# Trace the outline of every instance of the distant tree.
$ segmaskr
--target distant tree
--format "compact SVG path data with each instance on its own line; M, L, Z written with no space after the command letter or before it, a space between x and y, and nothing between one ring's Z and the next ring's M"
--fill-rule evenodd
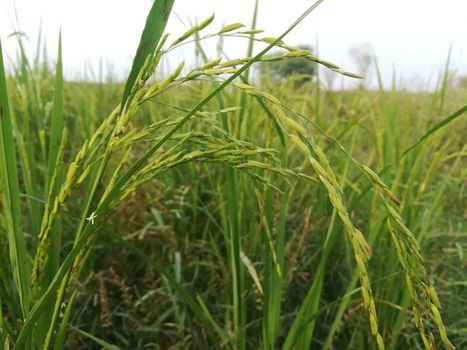
M264 62L260 67L260 72L262 77L267 74L269 79L278 83L283 83L292 77L294 80L294 86L302 86L305 82L310 81L315 74L316 68L316 64L304 58L289 58L279 61ZM302 50L307 50L313 53L313 46L304 44L296 47ZM280 56L283 52L274 51L270 56Z
M370 43L362 43L364 44L353 45L349 50L349 55L352 60L357 68L357 73L362 75L368 79L366 79L368 82L371 71L373 65L374 57L374 49ZM361 83L363 84L364 82L362 79Z

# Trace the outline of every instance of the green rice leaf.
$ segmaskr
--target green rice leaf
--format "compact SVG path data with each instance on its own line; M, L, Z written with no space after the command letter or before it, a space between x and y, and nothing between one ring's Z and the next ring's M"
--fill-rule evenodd
M74 326L69 325L71 326L69 327L81 334L92 340L98 344L103 348L107 350L120 350L120 348L107 342L102 339L97 337Z
M416 142L411 146L404 151L401 155L401 157L405 156L406 154L433 134L440 129L453 121L462 115L466 112L467 112L467 105L466 105L461 108L446 118L436 124L431 128Z
M29 258L21 226L20 196L16 157L16 151L12 127L12 117L10 113L10 109L8 97L1 42L0 43L0 153L2 189L4 196L4 205L7 224L10 258L15 283L19 293L19 298L23 315L26 316L29 310Z
M126 82L121 104L121 108L123 108L129 97L138 76L146 61L149 56L153 55L159 41L164 31L170 15L174 0L156 0L153 5L148 15L146 22L133 63L130 73Z
M63 116L63 79L62 56L62 44L61 31L59 35L58 52L58 58L56 66L54 101L52 118L51 123L51 131L49 143L48 166L47 170L48 188L53 177L53 176L61 142L64 125Z

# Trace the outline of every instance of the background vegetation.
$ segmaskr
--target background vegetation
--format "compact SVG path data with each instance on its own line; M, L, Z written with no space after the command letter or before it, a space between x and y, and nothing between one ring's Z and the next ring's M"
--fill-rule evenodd
M0 267L0 339L4 349L144 349L274 349L407 349L467 346L465 260L466 215L465 116L465 86L452 87L448 63L437 91L413 93L379 82L379 89L325 90L319 80L323 68L355 78L359 77L313 56L312 52L286 45L281 38L267 38L258 30L234 23L219 30L209 27L210 17L176 39L162 35L173 1L157 1L151 10L127 83L63 82L60 44L55 65L25 55L20 35L20 62L7 77L0 59L1 166ZM314 68L315 78L296 84L303 76L291 75L280 81L265 74L259 87L249 83L252 63L299 59L305 60ZM203 39L215 35L227 40L229 36L245 37L245 58L210 60L203 51ZM201 63L193 70L180 66L172 72L158 72L158 63L178 46L195 39ZM253 44L267 49L252 58ZM289 30L317 6L312 6ZM162 79L152 79L155 70ZM273 47L275 54L264 56Z

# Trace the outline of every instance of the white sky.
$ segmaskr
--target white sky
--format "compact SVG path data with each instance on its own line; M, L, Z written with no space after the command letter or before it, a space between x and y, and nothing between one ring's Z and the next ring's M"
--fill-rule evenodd
M451 70L467 75L467 0L326 0L284 40L291 45L306 43L315 44L317 36L319 40L319 56L354 72L359 70L349 55L350 46L371 43L378 58L386 86L390 84L393 67L401 84L408 86L434 84L445 64L449 47L452 43ZM58 30L62 28L65 73L68 78L82 77L86 67L92 66L97 72L100 61L118 77L123 78L128 71L152 0L16 0L20 30L28 35L31 51L35 47L39 27L42 20L42 31L47 39L49 56L55 58ZM224 25L238 21L250 27L254 4L254 0L176 0L167 30L173 35L173 39L185 31L186 27L182 22L200 21L215 13L217 19L202 33L214 33ZM257 27L266 30L263 36L278 36L314 1L296 0L261 0ZM0 38L6 54L14 58L16 48L15 39L7 37L15 30L14 0L0 0ZM247 41L226 40L223 45L231 58L246 56ZM174 65L184 59L189 62L194 62L192 51L186 50L172 56L169 65ZM215 58L215 42L207 43L208 52Z

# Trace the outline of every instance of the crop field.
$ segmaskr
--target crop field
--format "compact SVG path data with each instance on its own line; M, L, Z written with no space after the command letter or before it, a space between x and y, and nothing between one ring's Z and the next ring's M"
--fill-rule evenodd
M265 349L467 349L467 195L466 181L467 88L455 83L447 62L435 91L415 92L381 82L373 89L361 84L352 89L330 90L323 83L323 71L361 82L363 77L343 69L308 50L288 45L286 36L322 2L315 3L280 36L272 38L253 24L232 23L218 29L210 16L183 33L164 34L174 0L157 0L152 4L127 81L69 81L63 78L62 44L59 38L53 61L43 60L40 48L35 55L26 54L22 35L17 35L19 53L0 53L0 348L6 349ZM226 41L233 37L244 38L245 56L211 58L202 46L208 37ZM193 46L198 64L192 67L180 61L167 71L161 68L174 50L189 43ZM290 62L304 62L312 69L310 74L293 73L277 78L278 68ZM5 56L18 56L16 64L7 70Z

